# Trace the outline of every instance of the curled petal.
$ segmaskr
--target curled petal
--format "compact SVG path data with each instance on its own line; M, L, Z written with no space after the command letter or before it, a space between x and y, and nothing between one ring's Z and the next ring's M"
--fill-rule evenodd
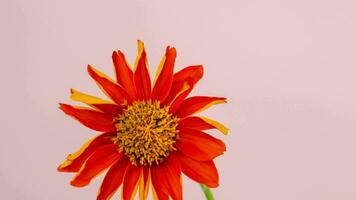
M71 96L70 96L72 100L81 102L86 104L96 109L106 113L110 114L114 116L120 115L122 111L122 107L109 101L90 95L80 92L72 88L70 91L71 92Z
M120 105L126 104L128 102L132 102L132 101L129 95L124 88L117 84L103 73L93 67L89 65L87 69L90 76L95 80L97 84L104 93L109 97L116 103Z
M112 115L97 111L88 108L76 106L73 106L66 104L59 103L60 107L59 108L68 115L74 118L80 122L87 127L97 131L103 131L108 132L116 130L115 126L113 124L113 119Z
M172 85L169 93L163 104L165 105L169 105L173 103L173 101L176 101L176 106L180 106L178 105L187 97L194 87L197 82L202 78L203 74L203 66L199 65L195 66L190 66L185 68L174 74L173 79ZM185 90L185 84L188 84L190 89L182 94L182 90ZM181 96L178 99L177 96Z
M177 116L181 118L187 117L188 116L202 111L212 106L213 105L222 103L226 103L226 98L220 97L213 97L199 96L195 96L184 100L176 112Z
M136 95L136 93L133 78L133 72L130 67L125 58L124 54L120 51L114 51L112 55L112 57L115 69L116 79L119 84L124 88L131 97L133 99L135 99Z
M114 194L121 185L123 181L126 170L129 163L127 158L123 158L114 164L113 164L108 171L101 185L97 198L97 200L109 200Z
M178 108L179 108L181 104L188 95L192 90L193 88L192 84L188 82L184 82L183 84L183 88L179 91L169 105L169 112L171 113L175 113Z
M139 189L140 193L140 200L146 200L148 195L148 191L150 180L149 182L150 178L149 176L150 170L149 172L149 167L143 167L143 170L142 175L140 179L140 185Z
M176 57L176 50L175 48L167 47L165 55L162 60L157 72L155 80L155 84L152 93L152 99L154 100L158 100L162 103L168 95L170 91L173 79L173 73L174 65Z
M89 156L91 156L95 151L95 150L101 146L113 143L112 137L117 134L114 132L110 132L108 133L104 133L88 141L76 152L67 156L67 160L58 167L57 170L61 172L78 172L82 166Z
M211 160L218 156L223 154L226 150L225 144L220 140L213 137L203 132L197 130L189 129L181 129L179 135L179 140L177 140L176 146L179 151L192 158L199 161L206 161Z
M193 180L201 184L207 185L208 187L213 188L218 187L219 183L219 177L218 172L214 163L212 160L206 161L198 161L188 157L183 154L179 153L178 152L178 157L179 157L182 170L183 173Z
M138 54L135 65L134 77L134 81L136 89L137 96L139 100L146 100L150 99L151 95L151 82L149 73L148 68L146 52L144 48L144 45L142 41L138 41Z
M199 116L189 116L179 121L178 129L182 129L186 128L198 130L218 129L221 132L226 135L227 134L229 129L222 124L216 121L205 117Z
M83 187L89 184L92 179L98 175L104 170L122 158L122 154L120 153L119 153L117 144L110 144L98 148L87 160L78 173L73 179L70 184L77 187Z

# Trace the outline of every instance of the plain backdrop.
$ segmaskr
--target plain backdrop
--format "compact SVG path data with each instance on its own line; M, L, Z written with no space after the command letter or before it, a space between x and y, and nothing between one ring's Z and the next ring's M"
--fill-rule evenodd
M193 93L197 95L226 96L230 103L216 106L203 114L227 124L231 131L226 137L214 130L210 133L226 141L228 152L216 160L220 175L220 187L214 191L217 200L356 200L356 78L356 0L289 0L173 1L141 0L123 1L119 0L103 1L79 0L75 1L29 0L0 0L0 88L1 92L0 113L0 200L28 200L95 199L102 176L83 189L72 188L69 184L72 174L59 173L55 170L68 153L74 152L85 141L96 134L63 114L58 108L58 102L70 103L68 90L72 88L102 96L95 84L86 73L86 65L91 64L113 77L111 54L113 50L122 49L132 65L137 54L136 39L144 40L148 52L150 68L153 75L167 45L176 46L178 53L176 71L191 64L204 64L206 74ZM198 185L184 177L184 199L193 200L205 199Z

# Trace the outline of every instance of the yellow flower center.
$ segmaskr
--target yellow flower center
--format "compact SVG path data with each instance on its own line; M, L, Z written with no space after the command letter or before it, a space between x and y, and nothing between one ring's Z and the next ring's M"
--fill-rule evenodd
M124 152L130 159L131 163L135 165L139 163L142 165L152 165L153 163L158 164L162 162L171 152L176 150L174 144L178 138L178 132L176 128L178 124L178 118L168 112L169 108L165 107L161 108L159 101L150 102L152 101L137 101L123 110L123 113L116 119L117 135L115 139L116 143L119 144L119 148L120 152Z

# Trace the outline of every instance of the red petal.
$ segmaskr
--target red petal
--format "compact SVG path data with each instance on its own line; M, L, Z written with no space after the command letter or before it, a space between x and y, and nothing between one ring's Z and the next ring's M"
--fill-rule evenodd
M153 184L155 183L152 183L153 197L154 200L169 200L169 195L165 193L160 189L162 188L159 188L159 184L156 186ZM158 188L156 189L155 187L156 187Z
M101 185L97 199L98 200L105 200L110 199L121 185L123 181L126 170L129 163L127 162L130 161L126 158L123 158L115 163L108 171Z
M173 79L172 85L169 94L163 104L167 105L171 104L178 94L182 91L184 87L184 83L186 83L190 85L190 90L181 95L181 98L177 98L183 100L189 95L189 94L192 90L195 84L202 78L203 74L203 67L200 65L196 66L190 66L185 68L174 74Z
M71 185L78 187L82 187L88 185L93 178L99 174L104 170L120 159L121 159L122 155L118 150L118 145L116 144L110 144L98 148L88 159L85 163L84 165L78 173L71 182Z
M116 129L113 124L113 119L112 115L97 111L88 108L80 107L76 107L66 104L59 103L60 107L58 107L68 115L76 119L84 125L94 130L99 131L103 131L108 132L116 130Z
M63 172L78 172L82 166L89 156L91 156L94 151L101 146L114 143L113 142L111 138L113 138L111 137L117 134L114 132L110 132L108 133L104 133L90 140L83 145L76 153L68 155L67 160L62 164L58 167L58 171Z
M189 116L191 117L187 117L179 121L178 129L183 128L188 128L198 130L206 130L216 128L210 124L206 122L202 119L198 117L194 116Z
M91 66L89 65L87 69L90 76L96 81L99 86L107 96L108 96L116 103L120 105L125 104L127 100L128 103L132 102L132 101L128 93L119 85L102 73L95 69Z
M174 82L184 81L188 79L193 79L195 83L199 81L202 78L203 74L203 66L201 65L197 65L193 66L189 66L181 70L174 74Z
M154 86L152 93L152 99L154 100L158 100L162 103L168 95L170 91L173 79L173 73L174 65L176 57L176 49L174 48L167 47L165 55L159 68L156 75L157 79Z
M208 161L198 161L190 158L180 153L178 155L179 157L182 170L183 173L193 180L201 184L204 184L212 188L218 187L219 183L219 177L218 172L213 161L212 160Z
M213 97L199 96L195 96L184 100L176 112L175 112L179 118L183 118L195 113L200 112L204 110L213 105L220 103L226 103L226 98L220 97Z
M165 175L162 169L160 169L160 164L159 166L155 166L155 165L151 167L151 180L156 193L159 199L160 200L162 196L163 197L167 196L167 198L169 194L167 181L165 179Z
M162 192L165 194L169 194L172 198L174 200L182 200L182 194L181 173L181 169L179 164L179 160L176 158L174 153L173 153L168 156L164 162L159 165L154 165L151 167L151 171L152 181L155 187L157 194Z
M124 181L123 190L123 200L129 200L133 199L134 196L137 188L142 171L142 167L141 165L137 166L131 165L127 170Z
M116 79L119 84L126 90L133 100L136 96L136 93L133 78L133 72L130 67L125 58L124 54L120 51L114 51L112 55L112 57L115 69L116 75Z
M142 41L138 41L138 45L139 51L136 63L134 75L134 79L136 91L139 100L146 100L150 99L151 93L151 82L148 69L147 62L146 52L144 48Z
M188 128L190 129L201 130L216 129L220 131L224 134L226 135L227 134L229 129L222 124L214 120L208 118L195 116L189 116L191 117L187 117L180 120L177 128L178 130L181 129Z
M110 114L114 117L115 115L115 117L121 114L123 109L121 106L114 104L93 104L92 106L106 113Z
M146 186L148 184L149 180L149 167L144 167L143 170L143 175L144 185Z
M179 133L179 139L176 144L177 149L186 155L196 160L202 161L206 161L211 160L220 155L224 153L226 150L225 144L220 140L213 137L203 132L197 130L189 129L182 129Z

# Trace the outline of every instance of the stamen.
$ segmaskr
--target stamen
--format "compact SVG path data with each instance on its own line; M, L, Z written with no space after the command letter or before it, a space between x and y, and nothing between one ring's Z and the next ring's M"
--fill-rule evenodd
M137 101L126 108L120 116L116 119L117 135L115 139L116 143L120 146L119 150L124 153L129 157L132 164L137 165L138 163L142 165L152 165L153 163L158 164L162 162L170 153L176 150L174 144L178 138L178 132L176 128L178 124L178 118L168 112L169 108L165 107L161 108L159 101L150 102L152 101Z

